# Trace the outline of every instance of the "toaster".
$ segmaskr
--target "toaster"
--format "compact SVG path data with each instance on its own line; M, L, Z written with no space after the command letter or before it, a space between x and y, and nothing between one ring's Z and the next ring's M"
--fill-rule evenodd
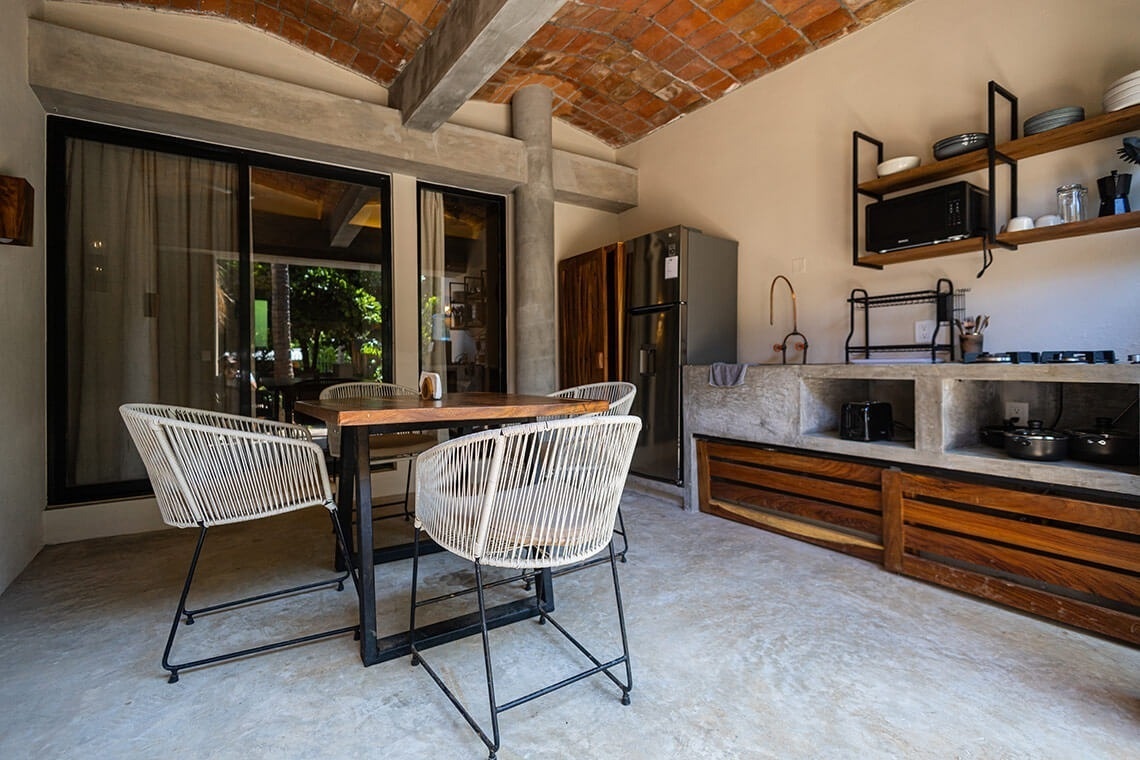
M893 422L891 403L878 401L858 401L844 403L841 408L839 437L850 440L872 441L893 439Z

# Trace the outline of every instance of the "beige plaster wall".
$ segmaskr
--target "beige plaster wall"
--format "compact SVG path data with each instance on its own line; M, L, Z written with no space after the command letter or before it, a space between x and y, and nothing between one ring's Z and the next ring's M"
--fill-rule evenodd
M0 77L4 104L0 111L0 174L27 178L35 190L34 246L0 245L0 344L4 350L5 371L0 374L0 417L3 421L3 433L0 437L0 590L6 588L42 546L42 511L46 501L45 442L44 253L44 121L42 109L26 82L26 26L23 0L6 0L0 31Z
M772 348L792 327L787 292L777 296L775 325L769 326L769 285L777 274L789 276L797 291L800 330L808 335L812 362L841 362L848 325L847 297L853 287L864 287L872 294L932 287L938 277L950 277L957 287L969 288L967 309L992 315L985 348L992 350L1113 349L1122 354L1140 352L1140 229L1025 246L1017 253L997 251L993 268L980 280L981 253L892 266L880 271L851 266L851 134L857 129L885 141L887 157L915 153L932 162L931 143L955 133L986 130L986 83L993 78L1020 97L1021 119L1056 106L1081 105L1089 115L1099 114L1102 91L1116 78L1140 68L1136 0L1000 0L917 0L873 25L749 85L618 152L618 162L640 168L640 206L621 215L623 238L679 222L739 240L740 360L779 361ZM1020 163L1021 212L1036 216L1054 209L1056 186L1077 180L1088 186L1095 210L1097 178L1112 169L1137 169L1116 159L1119 137ZM913 339L913 311L875 310L871 340ZM1131 196L1134 209L1140 207L1140 178Z

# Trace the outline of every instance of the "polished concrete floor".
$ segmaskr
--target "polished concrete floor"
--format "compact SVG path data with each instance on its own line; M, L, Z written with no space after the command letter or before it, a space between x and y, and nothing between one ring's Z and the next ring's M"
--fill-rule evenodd
M1140 758L1140 651L886 572L867 563L627 491L623 508L633 541L628 564L620 566L634 661L633 705L621 707L618 690L602 677L589 679L504 714L502 758L995 758ZM159 665L162 646L195 536L188 530L48 546L0 598L0 758L481 758L487 753L426 674L403 659L363 668L351 635L187 672L172 686ZM261 588L267 579L320 575L327 566L330 542L327 520L317 509L271 521L220 529L209 539L196 599L204 603L234 589ZM323 590L231 614L204 617L180 634L174 656L191 657L215 645L238 646L275 631L352 623L353 593ZM571 648L548 628L526 621L492 633L492 647L503 663L497 675L503 695L516 696L540 678L570 672L578 663ZM557 618L607 654L618 651L608 572L599 568L556 579ZM476 708L483 707L480 647L475 639L430 650L431 660ZM405 626L410 563L404 560L376 570L382 634ZM463 565L445 554L426 558L423 568L433 586L445 589L461 581Z

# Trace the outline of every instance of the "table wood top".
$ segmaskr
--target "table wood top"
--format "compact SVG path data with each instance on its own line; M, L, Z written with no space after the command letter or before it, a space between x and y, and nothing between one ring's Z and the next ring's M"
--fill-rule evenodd
M295 412L313 417L331 425L349 426L418 424L443 427L458 426L475 421L520 420L551 415L573 415L607 411L610 402L600 399L569 399L536 395L469 392L445 394L441 400L425 400L415 396L387 398L351 398L299 401L295 405Z

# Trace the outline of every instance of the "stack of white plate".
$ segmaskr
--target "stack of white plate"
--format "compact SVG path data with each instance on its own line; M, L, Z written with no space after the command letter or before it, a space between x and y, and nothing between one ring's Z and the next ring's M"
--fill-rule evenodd
M1080 107L1070 106L1057 108L1035 115L1026 120L1023 127L1023 134L1027 136L1064 126L1084 120L1085 116L1084 109Z
M1113 82L1106 91L1102 101L1105 112L1116 111L1140 103L1140 69L1127 75Z

